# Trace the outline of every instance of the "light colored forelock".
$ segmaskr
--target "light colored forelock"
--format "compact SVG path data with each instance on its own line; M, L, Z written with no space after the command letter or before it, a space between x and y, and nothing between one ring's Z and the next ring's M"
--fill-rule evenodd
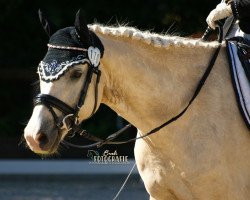
M171 46L180 46L197 47L201 47L214 48L218 46L218 42L204 42L199 39L186 38L182 37L168 35L164 35L153 33L149 31L141 31L135 28L131 27L121 26L115 27L103 26L99 24L92 24L94 25L89 25L90 30L94 31L96 33L118 37L125 37L130 38L134 40L139 40L147 44L152 45L156 47L168 48Z

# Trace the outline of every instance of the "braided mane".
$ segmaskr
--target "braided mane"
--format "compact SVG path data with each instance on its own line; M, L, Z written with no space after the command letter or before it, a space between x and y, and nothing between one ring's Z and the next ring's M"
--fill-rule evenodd
M216 41L212 42L206 42L202 41L199 39L186 38L177 36L165 35L154 33L149 32L151 31L141 31L135 28L131 27L123 26L113 27L105 26L98 24L92 24L94 25L89 25L90 30L94 31L96 33L118 37L130 38L133 40L139 40L147 44L152 45L159 48L168 48L171 46L179 46L198 47L215 48L219 45Z

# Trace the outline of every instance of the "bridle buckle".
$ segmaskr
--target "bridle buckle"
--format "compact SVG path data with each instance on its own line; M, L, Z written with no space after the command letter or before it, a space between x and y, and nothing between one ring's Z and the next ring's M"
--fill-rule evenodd
M72 130L72 126L71 122L69 127L69 123L67 123L67 119L74 116L74 114L69 114L67 115L63 118L62 123L61 129L66 129L67 131L68 132ZM74 124L79 125L79 122L78 117L75 117Z

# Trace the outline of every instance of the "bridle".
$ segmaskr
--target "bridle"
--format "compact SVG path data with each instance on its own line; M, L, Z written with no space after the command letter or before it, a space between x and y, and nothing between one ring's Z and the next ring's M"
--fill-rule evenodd
M84 136L89 139L94 139L89 135L88 135L86 131L81 128L78 118L79 111L84 104L86 99L87 92L93 76L95 73L96 77L94 96L95 95L93 108L90 118L95 112L97 107L98 95L98 85L100 80L101 72L99 68L99 62L96 66L92 64L90 59L89 59L87 54L88 50L84 48L73 47L54 45L48 44L49 48L59 49L63 50L82 51L85 56L87 60L83 64L87 63L88 67L86 77L79 97L78 102L74 108L73 108L59 99L50 95L46 94L38 94L34 99L34 106L40 105L44 105L49 111L53 117L55 124L59 131L64 129L72 134L77 133ZM59 110L64 114L64 118L61 121L54 110L54 108Z
M212 57L208 66L200 80L191 99L187 105L180 113L159 126L153 129L145 134L141 136L137 137L124 141L112 141L125 132L128 129L133 125L129 124L125 126L125 127L118 131L110 135L105 139L101 139L89 133L85 130L81 128L81 125L78 119L78 114L82 106L84 106L85 101L87 92L93 76L93 73L97 75L95 86L95 100L92 113L89 117L90 117L95 113L97 105L98 97L98 85L100 80L101 72L99 68L99 62L96 67L93 64L86 54L87 59L88 69L86 79L83 85L77 105L73 108L68 105L59 99L50 95L44 94L38 94L34 99L34 106L41 105L46 106L52 115L54 119L56 125L59 131L64 128L72 135L79 134L85 138L94 141L94 143L87 145L81 145L73 144L67 141L63 140L62 143L68 146L79 148L87 148L100 147L105 144L122 144L131 142L140 139L144 138L157 132L168 125L180 118L184 114L200 92L212 69L214 65L220 51L221 45L223 38L223 34L222 27L221 24L218 28L219 31L218 38L219 45ZM83 48L62 46L47 45L51 48L64 49L75 51L84 51L85 55L88 50ZM59 110L65 115L64 120L60 121L53 108L55 108ZM204 41L208 39L211 29L208 28L204 34L202 38Z

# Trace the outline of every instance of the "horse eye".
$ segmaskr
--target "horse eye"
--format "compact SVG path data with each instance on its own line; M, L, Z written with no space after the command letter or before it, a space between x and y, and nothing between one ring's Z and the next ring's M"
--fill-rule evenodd
M71 78L74 79L80 78L82 74L82 71L78 70L76 70L71 73Z

